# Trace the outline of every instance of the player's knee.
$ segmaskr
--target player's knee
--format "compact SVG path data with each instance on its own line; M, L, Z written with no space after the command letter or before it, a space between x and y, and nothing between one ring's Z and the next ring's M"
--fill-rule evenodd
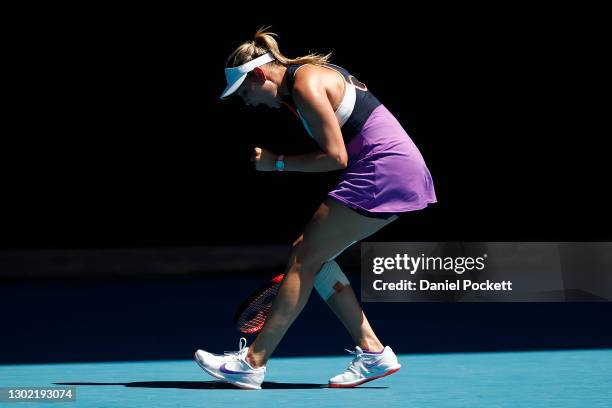
M299 265L300 273L307 274L313 278L320 270L322 266L326 261L324 252L319 252L312 248L308 248L304 241L302 240L291 250L290 263Z
M318 273L321 269L324 263L324 259L312 256L307 256L302 259L300 263L301 267L300 269L301 273L306 274L310 277L314 278Z

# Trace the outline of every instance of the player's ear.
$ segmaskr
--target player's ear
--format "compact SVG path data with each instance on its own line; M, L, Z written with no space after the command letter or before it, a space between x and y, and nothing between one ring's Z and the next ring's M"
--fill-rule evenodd
M252 73L252 77L256 83L264 83L267 79L267 78L264 72L261 68L257 67L253 69Z

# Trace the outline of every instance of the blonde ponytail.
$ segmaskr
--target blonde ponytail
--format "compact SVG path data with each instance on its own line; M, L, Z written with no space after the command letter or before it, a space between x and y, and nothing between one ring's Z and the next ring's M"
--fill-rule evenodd
M231 53L226 62L226 67L233 67L241 65L269 52L277 59L273 63L281 64L285 66L295 64L309 64L322 65L328 62L331 57L331 53L325 54L310 54L296 58L289 58L282 54L274 37L279 37L274 33L266 31L269 27L262 27L256 33L253 41L249 41L245 42L239 46Z

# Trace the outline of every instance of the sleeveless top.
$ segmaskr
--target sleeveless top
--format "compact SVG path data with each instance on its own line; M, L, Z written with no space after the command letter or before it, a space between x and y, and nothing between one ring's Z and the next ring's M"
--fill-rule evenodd
M332 64L327 63L322 66L332 69L341 74L344 79L344 93L340 103L335 112L336 117L340 126L345 143L348 144L352 139L361 129L374 109L378 107L381 103L368 89L366 85L358 80L342 67ZM286 78L288 87L292 97L295 75L296 71L305 64L296 64L287 66ZM298 108L295 109L309 135L313 137L312 133L307 123Z

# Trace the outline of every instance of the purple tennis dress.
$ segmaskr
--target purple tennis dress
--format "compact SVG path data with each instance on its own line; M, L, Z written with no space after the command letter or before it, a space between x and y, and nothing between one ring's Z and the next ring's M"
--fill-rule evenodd
M345 90L342 101L335 112L340 124L348 155L348 165L341 175L340 181L327 195L364 215L379 218L388 218L394 214L417 210L437 201L432 177L419 150L391 112L368 91L366 86L342 68L332 64L325 65L340 73L345 79ZM289 65L287 72L288 84L292 90L295 71L302 65ZM308 124L297 110L308 133L312 136Z

